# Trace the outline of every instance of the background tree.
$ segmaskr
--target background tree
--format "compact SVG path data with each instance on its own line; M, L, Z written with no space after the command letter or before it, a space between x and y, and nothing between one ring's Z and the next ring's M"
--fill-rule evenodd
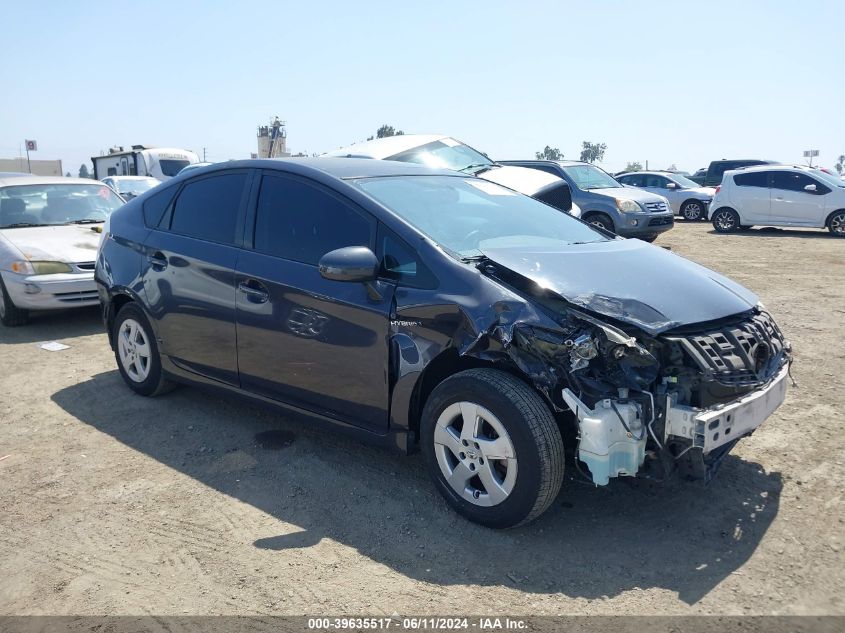
M385 124L377 129L376 136L378 138L382 138L400 135L405 133L401 130L395 130L393 126Z
M838 174L842 175L845 170L845 155L840 155L837 160L839 161L835 164L835 169Z
M79 174L78 174L80 178L90 178L90 175L87 166L84 164L82 164L79 169Z
M598 161L602 161L607 147L605 143L592 143L588 141L584 141L582 145L583 148L581 152L580 159L582 161L593 163Z
M540 152L535 152L535 155L538 160L561 160L564 156L562 152L557 148L553 148L548 145Z
M68 171L65 176L66 177L72 177L71 173Z
M667 169L667 171L673 172L678 171L676 164L672 163Z
M642 171L643 167L641 163L637 161L633 162L628 162L625 169L626 172L633 172Z

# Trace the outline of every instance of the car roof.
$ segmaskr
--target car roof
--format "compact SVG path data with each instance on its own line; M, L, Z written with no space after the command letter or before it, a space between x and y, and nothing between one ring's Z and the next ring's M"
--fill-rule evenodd
M91 179L62 177L25 175L26 176L4 177L0 178L0 187L23 185L58 184L104 184L99 181Z
M620 176L624 176L636 174L657 175L669 176L674 175L678 175L678 172L672 172L664 170L640 170L638 171L623 172L617 175Z
M464 174L446 169L434 168L412 163L361 158L322 157L312 158L294 158L250 159L231 161L210 165L201 170L193 170L185 174L185 178L202 177L215 172L230 169L244 168L277 170L306 175L310 173L319 172L340 179L350 179L389 176L418 175L439 175L468 177ZM181 173L171 180L182 180Z
M134 175L136 176L124 175L117 175L113 176L107 176L103 178L106 178L114 180L142 180L157 179L152 176L140 176Z
M790 165L774 163L775 164L750 165L741 167L728 171L735 172L745 172L743 173L759 171L784 170L812 171L813 168L801 165Z
M397 154L429 143L451 137L440 134L404 134L357 143L327 152L322 156L329 157L348 157L384 159Z

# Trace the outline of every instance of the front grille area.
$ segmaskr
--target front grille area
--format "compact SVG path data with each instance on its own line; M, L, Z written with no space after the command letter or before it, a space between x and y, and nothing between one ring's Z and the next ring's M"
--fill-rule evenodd
M644 204L645 209L649 212L661 212L666 211L669 209L668 205L664 202L649 202Z
M70 303L74 303L92 301L98 301L98 295L97 290L91 290L89 291L55 293L53 296L60 301Z
M742 322L704 333L681 336L666 336L667 340L677 342L703 372L721 384L736 387L760 384L770 379L782 365L786 349L786 343L781 332L769 314L761 312Z
M656 218L650 219L648 226L659 226L672 225L674 221L672 217L665 217L661 218Z

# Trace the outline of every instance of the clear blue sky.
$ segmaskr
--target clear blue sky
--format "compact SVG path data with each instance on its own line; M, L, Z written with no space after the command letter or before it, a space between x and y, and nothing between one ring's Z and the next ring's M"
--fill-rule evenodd
M845 150L845 3L840 0L814 2L650 2L487 1L483 2L351 2L151 1L126 3L0 0L3 30L0 70L0 157L15 157L25 137L39 141L38 158L60 158L75 176L82 162L112 145L153 144L208 150L209 160L247 157L256 150L255 129L275 114L286 120L291 151L321 152L368 137L384 122L409 132L450 134L499 159L529 157L547 144L560 148L568 158L577 158L583 139L608 143L603 167L616 171L635 159L661 169L672 163L691 171L721 157L756 157L801 162L803 149L820 149L820 164L830 166Z

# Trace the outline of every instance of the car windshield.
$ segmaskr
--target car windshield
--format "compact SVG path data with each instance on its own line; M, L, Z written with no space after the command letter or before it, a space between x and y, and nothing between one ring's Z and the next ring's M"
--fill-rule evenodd
M525 248L607 241L606 237L587 225L556 209L533 199L483 179L442 176L404 176L361 179L352 181L361 189L451 252L462 258L470 258L482 255L485 248Z
M388 160L422 164L430 167L450 169L458 171L468 171L475 173L492 167L496 164L484 155L468 146L450 138L445 138L440 140L425 144L389 157Z
M118 179L112 180L113 185L119 193L132 193L138 195L151 189L159 184L158 180L153 178L137 179Z
M841 178L816 169L812 170L813 175L817 177L827 184L838 187L845 187L845 181Z
M620 188L623 186L611 176L602 170L590 164L563 166L563 171L569 178L573 180L577 187L582 190L588 190L606 188Z
M87 184L48 184L12 185L0 188L0 228L104 222L112 212L124 203L111 188L101 183Z
M699 187L699 185L685 176L675 173L670 176L671 180L678 184L683 188L695 188Z

